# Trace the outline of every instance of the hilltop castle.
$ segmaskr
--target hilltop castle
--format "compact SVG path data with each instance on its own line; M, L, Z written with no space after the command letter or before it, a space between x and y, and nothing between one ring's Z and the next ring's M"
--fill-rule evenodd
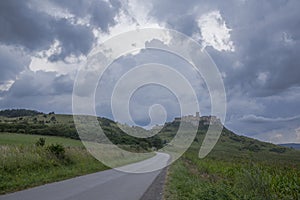
M190 115L181 117L177 117L173 120L176 122L182 122L180 121L188 122L194 125L194 126L198 126L199 121L200 122L203 122L204 125L215 124L221 124L220 119L215 116L201 116L200 118L199 112L196 112L196 115Z

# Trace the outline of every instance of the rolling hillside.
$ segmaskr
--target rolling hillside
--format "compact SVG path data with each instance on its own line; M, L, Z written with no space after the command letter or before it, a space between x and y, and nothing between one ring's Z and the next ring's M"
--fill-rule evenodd
M165 199L261 199L300 199L300 151L287 147L259 141L245 136L240 136L225 128L223 130L221 136L213 150L203 159L198 159L198 152L208 127L210 117L204 117L199 123L199 128L195 139L191 146L183 156L170 166L165 189ZM73 157L73 149L83 148L78 143L78 139L72 116L51 113L47 114L36 112L31 112L26 116L19 116L14 110L14 115L6 111L0 117L0 123L1 149L7 153L7 145L14 145L19 142L30 147L25 155L39 154L39 150L32 146L39 136L51 137L56 136L64 137L66 141L61 140L65 145L69 144L70 148L65 151ZM115 144L132 151L149 151L153 148L158 148L171 141L179 127L180 122L176 120L166 123L157 135L146 139L139 139L126 134L111 120L103 118L97 118L107 136ZM33 171L30 168L30 160L26 161L28 168L16 168L13 161L16 159L13 157L9 162L5 161L9 167L2 168L4 173L11 172L9 176L3 176L5 181L1 184L2 192L20 189L17 184L25 182L17 182L9 186L15 179L15 171L10 168L29 174ZM57 159L52 166L50 162L44 166L47 168L57 169L57 166L65 170L77 163L78 158L74 157L72 162ZM91 158L86 156L87 160L78 165L79 169L90 162L95 166L92 170L99 169ZM147 131L138 127L126 127L136 134ZM45 167L41 167L38 177L42 175ZM47 177L54 180L57 174ZM36 183L34 179L26 187ZM48 142L57 139L47 138ZM25 162L23 157L17 160ZM47 158L48 153L42 155ZM12 152L16 151L13 147Z
M0 111L0 132L16 133L23 134L45 135L52 136L58 136L65 137L78 140L80 139L77 133L72 115L56 114L53 112L47 114L36 111L27 110L21 109L16 109L12 110L8 110ZM127 149L132 149L133 151L142 149L146 150L150 150L152 148L161 148L163 144L159 137L155 136L149 138L143 139L138 139L123 132L114 121L104 118L99 117L98 120L101 127L108 138L115 144L126 148ZM132 127L126 126L126 129L137 134L140 132L145 132L145 130L139 127Z
M300 151L285 147L269 143L263 142L247 137L237 135L224 127L221 136L213 150L203 159L198 159L198 153L207 129L207 124L200 120L198 133L192 145L184 155L170 166L165 191L165 199L189 199L222 200L227 199L229 200L242 199L246 200L251 199L255 200L270 199L300 199ZM178 128L179 123L175 121L167 123L160 134L161 137L168 141L171 139Z
M56 114L52 112L47 114L35 111L20 109L15 110L10 110L0 111L0 194L25 189L31 187L65 179L81 175L104 170L109 168L94 158L85 148L79 139L73 120L73 116L69 115ZM150 151L151 147L158 148L162 145L161 141L157 136L147 139L137 139L122 132L118 127L115 122L104 118L97 118L108 138L120 147L133 152L141 152ZM140 154L130 157L124 157L122 153L110 151L108 159L112 160L111 164L118 166L142 160L150 157ZM144 131L139 128L132 127L133 131ZM41 139L45 144L40 144Z

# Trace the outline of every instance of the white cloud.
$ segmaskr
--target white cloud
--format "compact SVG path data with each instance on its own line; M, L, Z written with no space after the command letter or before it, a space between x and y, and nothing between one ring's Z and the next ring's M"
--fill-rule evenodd
M29 66L29 69L34 72L40 71L49 72L56 72L58 76L59 75L65 74L64 75L68 74L72 74L75 73L78 68L84 64L84 61L78 61L78 59L77 58L75 63L72 56L65 59L69 60L67 61L72 61L73 63L68 63L61 61L54 62L50 62L45 58L33 57Z
M58 40L54 40L53 44L49 47L49 49L41 51L36 53L36 55L31 57L31 62L29 66L29 69L34 72L40 71L49 72L56 72L58 75L74 73L81 65L83 65L86 59L86 56L82 55L78 56L76 56L72 54L68 56L62 61L51 62L48 60L51 56L60 54L62 50L62 48L61 44Z
M271 122L269 123L278 122L287 122L297 120L297 122L300 118L300 115L289 117L284 117L270 118L259 116L255 116L257 115L249 114L251 115L246 115L241 118L242 121L255 122L262 123Z
M0 83L0 91L8 91L15 81L13 80L10 80L6 81L2 83Z
M56 18L68 18L73 17L73 15L65 9L63 9L58 6L57 6L52 2L48 0L43 1L43 3L40 2L42 1L36 0L31 0L30 5L30 7L34 9L39 11L40 12L47 13L47 14Z
M53 43L49 48L50 49L44 50L43 50L37 53L37 57L42 57L40 58L47 57L47 58L50 57L51 55L60 54L62 50L62 49L60 41L59 41L55 39Z
M213 11L208 13L201 16L198 21L198 27L200 28L201 32L201 37L203 48L207 46L211 46L217 50L220 51L235 51L235 48L233 43L230 38L230 33L231 29L229 29L226 25L226 24L219 11Z
M148 4L147 1L131 0L126 1L128 2L127 5L122 1L121 2L123 3L123 7L125 7L129 15L130 16L134 19L138 26L145 27L153 27L153 26L157 27L157 23L149 14L149 13L152 8L152 7L149 0Z

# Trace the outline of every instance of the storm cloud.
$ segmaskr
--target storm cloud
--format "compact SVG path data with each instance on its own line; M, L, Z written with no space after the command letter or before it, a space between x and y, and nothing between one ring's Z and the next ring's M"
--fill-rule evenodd
M225 125L238 133L264 140L274 142L300 142L299 129L300 99L300 13L300 0L276 0L272 1L244 0L215 1L193 0L186 1L176 0L153 0L145 2L134 0L86 0L63 1L55 0L40 1L34 0L25 1L11 0L1 0L0 6L0 108L22 107L37 109L42 111L71 112L71 99L73 83L77 69L83 66L87 55L101 41L130 28L139 28L145 26L152 26L170 28L181 32L197 40L210 55L222 74L227 96L227 119ZM141 51L136 55L128 55L120 59L107 74L105 80L107 84L103 89L111 91L121 74L138 64L154 61L172 66L186 73L186 77L193 83L198 92L198 99L205 104L204 114L210 114L207 110L208 104L207 95L202 95L206 87L190 71L186 70L187 65L175 59L170 59L166 54L158 54ZM149 106L158 95L163 96L162 90L152 89L153 95L140 93L136 98L137 103L147 116L144 105ZM168 120L176 116L178 112L172 112L175 101L167 98L160 100L169 105ZM97 105L103 115L110 117L109 103ZM141 124L149 119L145 116L136 113ZM108 98L108 95L99 98Z

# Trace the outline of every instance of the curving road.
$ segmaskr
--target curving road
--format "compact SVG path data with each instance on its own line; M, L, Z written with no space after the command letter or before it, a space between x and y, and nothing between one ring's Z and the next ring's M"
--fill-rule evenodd
M149 159L119 168L118 170L133 171L138 173L127 173L119 171L113 169L78 177L33 188L5 195L0 196L0 200L136 200L140 199L152 183L156 177L160 174L161 170L145 173L140 173L140 172L149 170L153 166L166 166L170 156L164 153L157 153L157 155Z

